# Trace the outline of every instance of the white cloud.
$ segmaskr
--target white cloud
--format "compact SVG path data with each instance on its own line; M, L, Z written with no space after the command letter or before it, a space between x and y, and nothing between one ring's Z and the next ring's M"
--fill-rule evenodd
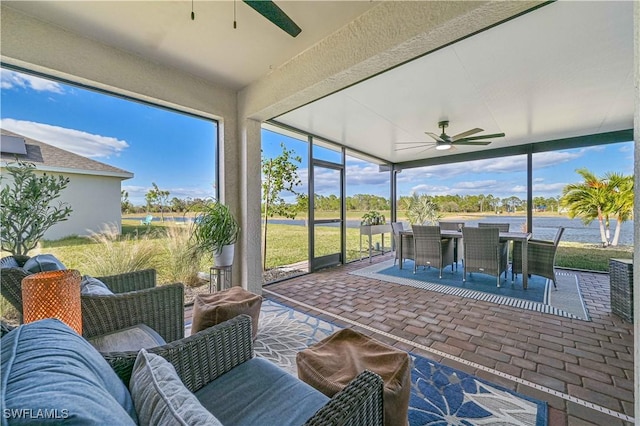
M45 92L50 92L62 94L64 91L62 87L59 83L34 76L4 69L0 70L0 84L2 89L7 90L18 87L23 88L29 88L36 91Z
M194 199L198 198L202 199L213 198L215 189L213 188L191 188L177 187L171 188L161 187L162 190L168 190L170 194L168 199L170 200L175 197L183 200L190 199ZM123 185L122 190L127 191L129 200L135 205L145 205L145 195L153 186Z
M113 155L117 156L124 150L130 146L127 142L113 137L92 134L78 130L34 122L10 119L1 119L0 126L5 129L22 135L77 154L89 158L108 158Z

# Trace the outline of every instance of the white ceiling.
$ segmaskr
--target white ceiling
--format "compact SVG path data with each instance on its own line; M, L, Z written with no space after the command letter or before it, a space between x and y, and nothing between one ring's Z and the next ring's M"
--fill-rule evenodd
M278 121L395 163L434 157L632 128L634 107L633 42L633 1L558 1L277 117ZM240 1L236 2L238 29L233 29L234 1L194 1L195 21L190 20L191 0L174 1L2 1L3 5L52 24L153 61L238 90L261 78L375 6L375 1L277 1L278 5L302 28L302 33L294 39ZM506 133L506 138L495 139L488 147L461 147L448 151L425 150L421 149L396 151L396 142L432 140L423 132L440 133L437 122L445 119L451 120L447 133L451 136L479 126L487 133Z
M278 1L277 5L303 30L295 39L277 27L240 0L194 1L195 20L191 20L192 1L156 1L3 1L3 7L8 7L110 46L133 53L158 63L185 71L193 75L238 90L251 83L328 36L374 6L375 2L342 0L332 1ZM235 6L237 29L233 28Z
M490 148L497 148L633 128L634 95L633 50L633 2L583 2L561 1L543 7L278 117L277 121L306 131L395 163ZM505 133L507 137L492 139L492 144L484 148L461 146L449 151L420 148L398 151L396 142L417 141L433 142L425 131L440 134L439 120L451 120L446 134L452 136L477 127L485 130L482 134Z

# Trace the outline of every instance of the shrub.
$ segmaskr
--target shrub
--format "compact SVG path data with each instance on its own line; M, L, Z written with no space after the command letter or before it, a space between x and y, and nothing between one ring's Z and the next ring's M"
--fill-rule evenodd
M202 281L197 277L200 270L202 255L191 242L191 228L187 225L178 225L169 223L165 228L166 238L162 239L164 245L162 248L165 261L161 266L162 270L162 276L166 278L169 282L180 282L186 285L193 286L200 284Z
M157 260L158 248L151 239L152 235L148 233L142 236L120 235L118 227L114 224L105 224L100 233L92 233L89 239L98 244L90 246L80 254L83 267L82 273L97 276L105 276L151 268L156 268L158 264Z

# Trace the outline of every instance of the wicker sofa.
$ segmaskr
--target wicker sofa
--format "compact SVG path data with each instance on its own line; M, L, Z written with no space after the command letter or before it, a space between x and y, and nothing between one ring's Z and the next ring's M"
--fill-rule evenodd
M87 339L100 336L139 324L145 324L153 329L168 343L184 337L184 286L180 283L156 286L156 270L150 269L132 272L97 278L107 285L114 295L82 295L81 300L82 306L83 336ZM22 316L22 304L21 281L30 273L20 267L0 268L0 291L3 297L15 307ZM5 265L15 259L21 267L30 258L26 257L14 258L6 257L0 260L0 265Z
M189 417L200 410L221 422L208 424L315 425L383 425L383 383L379 376L368 371L362 372L343 390L330 399L265 359L253 357L251 317L241 315L233 319L174 342L148 350L149 354L168 361L174 367L181 382L181 396L161 390L159 402L154 400L151 411L153 416L162 411L174 416L176 410L163 410L164 405L175 404ZM30 415L42 408L60 407L65 410L54 414L62 416L73 415L67 420L74 424L160 424L157 419L151 421L145 416L144 395L140 396L139 356L137 352L99 354L94 348L60 321L48 319L21 326L2 338L2 374L0 398L3 407L27 409L17 412L18 416ZM193 403L185 410L184 392L191 399L197 398L195 410ZM143 389L152 392L163 379ZM64 369L54 368L61 363L68 366ZM165 424L177 424L173 418ZM56 382L55 388L46 385ZM148 355L141 350L142 358Z

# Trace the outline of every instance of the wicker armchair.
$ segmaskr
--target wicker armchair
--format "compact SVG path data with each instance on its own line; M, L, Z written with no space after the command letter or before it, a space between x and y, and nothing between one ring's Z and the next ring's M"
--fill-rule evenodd
M147 351L162 356L173 365L185 386L192 392L196 392L220 376L253 357L252 322L248 315L241 315L228 321L206 329L186 338ZM383 382L379 376L369 371L365 371L360 374L342 391L337 394L308 420L305 425L351 425L374 426L383 424ZM137 352L104 353L102 355L125 383L129 381Z
M464 266L463 281L466 281L467 273L476 272L496 276L497 280L497 286L500 287L500 274L504 271L506 279L506 260L503 248L499 240L499 230L495 227L478 228L472 227L466 227L462 229L464 241Z
M184 337L184 285L179 283L160 286L156 286L156 271L151 269L98 278L116 294L107 296L83 295L81 299L82 306L83 336L88 339L142 323L154 329L167 343ZM15 307L22 317L22 300L21 283L23 278L31 273L20 267L0 268L0 291L3 297ZM3 258L0 263L5 265L13 259ZM24 265L28 257L17 261L20 266Z
M413 236L409 235L400 235L400 232L404 230L404 225L400 222L392 222L391 225L394 238L395 249L395 253L394 264L395 266L396 261L400 258L400 254L399 250L400 246L400 238L402 238L402 245L403 243L402 251L403 259L414 259L414 251Z
M528 241L527 264L528 274L542 276L552 280L555 288L557 288L554 267L557 248L564 231L564 227L559 227L553 241L536 240L532 239ZM522 273L522 243L514 243L513 251L512 274L512 282L518 274Z
M450 264L453 272L454 252L454 241L449 238L442 239L439 226L425 226L413 225L414 254L415 258L414 265L414 275L418 266L431 266L439 268L439 278L442 278L442 271L446 265Z

